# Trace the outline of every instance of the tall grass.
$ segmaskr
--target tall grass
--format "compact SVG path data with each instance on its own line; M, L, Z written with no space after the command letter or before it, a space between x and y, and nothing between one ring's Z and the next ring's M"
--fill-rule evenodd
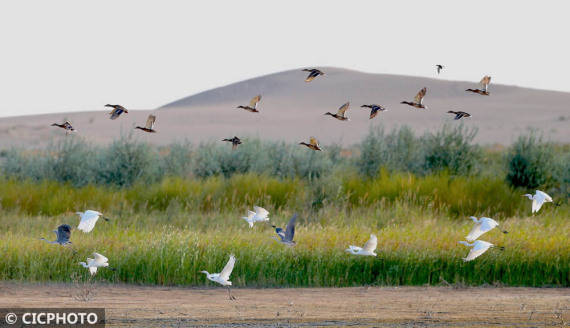
M460 259L468 253L468 248L457 244L467 233L471 225L468 219L456 221L406 206L399 211L416 216L402 222L387 212L367 210L356 213L341 212L333 208L325 208L318 214L302 213L296 235L298 245L293 248L284 247L269 238L274 233L269 226L260 224L251 229L239 218L241 213L191 214L179 211L128 215L114 214L112 223L100 222L91 234L73 231L72 238L76 252L37 240L41 236L47 237L51 228L62 222L72 223L77 219L69 215L53 217L35 216L3 216L0 220L1 232L0 250L4 257L0 264L0 279L12 279L29 281L70 281L74 274L88 275L86 270L77 264L94 251L104 254L119 271L100 270L95 278L100 281L169 285L202 285L209 284L199 270L215 272L223 267L230 253L235 253L238 260L231 278L236 287L305 286L408 285L439 284L443 282L473 285L492 284L515 286L570 286L570 247L566 241L569 236L567 221L552 212L540 217L523 219L515 218L502 222L502 227L511 231L507 236L492 230L483 239L506 247L505 251L491 250L473 262L465 263ZM350 244L363 244L371 233L377 233L379 242L377 259L350 256L343 250ZM286 223L291 211L272 212L272 221L280 225Z
M172 207L188 211L229 211L259 204L263 204L274 209L289 208L298 210L317 211L322 207L333 206L340 210L353 210L359 208L381 208L398 204L406 204L439 212L452 217L471 215L493 215L497 217L526 216L529 212L530 204L526 198L521 197L525 190L512 189L502 178L481 176L454 176L444 172L420 177L410 173L389 173L384 169L376 178L365 178L354 172L330 176L310 181L299 178L280 179L266 175L258 175L253 173L235 174L230 177L214 176L204 179L171 177L151 184L138 183L128 188L89 185L84 187L77 187L52 181L33 182L10 179L0 179L0 206L5 211L30 215L58 215L87 208L94 208L104 211L118 211L127 210L135 212L165 211ZM557 202L566 203L566 198L555 196Z

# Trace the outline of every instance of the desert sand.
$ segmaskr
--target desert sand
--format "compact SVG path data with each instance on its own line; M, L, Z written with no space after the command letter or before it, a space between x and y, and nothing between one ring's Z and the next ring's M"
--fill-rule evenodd
M222 288L143 287L124 285L95 285L95 295L88 301L80 301L75 298L82 290L69 284L28 284L1 282L0 287L0 307L106 307L108 327L201 327L219 327L256 326L265 327L288 326L363 326L367 327L398 326L501 327L506 326L528 327L543 326L562 326L570 322L570 288L505 288L397 287L247 289L237 287L233 292L237 301L228 301L226 289Z
M371 127L381 125L388 129L402 125L410 125L418 134L439 129L444 123L459 124L447 110L463 110L474 116L462 121L465 125L479 129L476 142L483 144L509 144L529 129L539 129L549 140L570 143L570 93L540 90L501 85L500 78L493 77L489 97L464 92L466 88L478 87L477 83L486 72L474 77L472 82L450 81L435 77L431 78L366 73L338 68L324 67L326 75L308 83L304 82L305 72L294 70L272 74L236 83L180 99L155 110L133 110L114 121L109 120L108 109L102 106L89 112L64 113L30 116L0 118L0 149L14 146L41 147L65 137L64 131L50 126L52 123L70 119L78 131L72 138L81 138L97 144L107 143L133 132L140 140L160 145L188 141L195 144L206 141L215 141L236 135L245 139L256 137L264 139L297 142L316 136L323 145L338 143L348 146L360 141ZM411 100L424 85L428 90L424 103L430 108L421 111L399 103L403 100ZM352 104L348 112L351 121L342 122L322 114L328 111L335 112L339 106L348 101ZM156 135L133 130L136 125L144 125L147 116L151 111L157 115ZM252 113L237 109L237 105L249 104L250 98L261 93L260 113ZM359 105L373 103L389 108L372 120L368 119L369 112Z

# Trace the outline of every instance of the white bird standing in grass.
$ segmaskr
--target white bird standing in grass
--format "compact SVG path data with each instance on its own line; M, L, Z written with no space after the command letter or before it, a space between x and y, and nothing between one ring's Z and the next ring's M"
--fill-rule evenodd
M374 252L377 246L377 239L376 235L372 234L371 233L370 238L370 239L366 242L362 248L357 246L350 245L348 249L344 250L347 252L355 255L370 256L376 256L378 255Z
M104 220L109 221L109 219L103 216L103 214L99 212L91 210L87 210L84 212L76 212L80 217L81 219L77 229L82 231L86 233L92 231L99 217L102 217Z
M478 240L473 243L469 243L464 241L459 241L459 243L469 247L471 247L471 249L467 257L463 258L465 262L473 260L478 257L482 255L484 253L489 249L493 247L497 247L497 246L485 241ZM499 247L500 250L504 250L503 246Z
M486 217L482 217L479 219L473 216L469 217L475 222L475 224L470 232L466 237L467 240L471 242L475 240L485 233L493 229L499 225L496 221L490 218ZM502 232L506 234L509 231L503 230Z
M552 196L550 196L544 192L536 189L536 193L534 195L530 194L526 194L522 196L528 197L531 201L532 199L532 213L535 213L539 211L542 206L545 202L551 202L553 201L551 197Z
M95 275L99 267L108 267L111 271L116 271L116 269L109 267L108 259L104 256L98 253L94 252L93 255L94 258L87 258L87 262L79 262L79 264L86 268L88 268L91 275Z
M228 291L228 295L230 300L237 300L231 293L230 287L232 283L229 279L231 272L232 274L236 259L232 253L227 263L223 269L220 273L213 273L211 274L207 271L199 271L202 273L206 274L207 279L227 287Z

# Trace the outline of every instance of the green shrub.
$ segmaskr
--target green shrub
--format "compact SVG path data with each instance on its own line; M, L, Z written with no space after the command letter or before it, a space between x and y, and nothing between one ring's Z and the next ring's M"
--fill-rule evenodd
M476 129L465 128L462 123L454 127L450 125L445 124L442 129L434 134L428 134L423 138L424 160L424 170L429 173L446 170L455 175L466 175L472 173L481 159L482 155L480 147L472 144L473 140L477 133Z
M551 180L553 170L554 150L552 144L543 142L542 137L537 135L534 131L525 136L520 136L510 149L507 156L508 170L506 178L510 185L515 187L534 188L545 185Z

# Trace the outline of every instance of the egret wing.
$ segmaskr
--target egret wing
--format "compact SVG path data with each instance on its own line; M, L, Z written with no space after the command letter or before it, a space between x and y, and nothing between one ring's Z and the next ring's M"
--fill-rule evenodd
M488 250L492 245L492 244L482 241L477 241L470 251L468 255L464 260L465 261L470 261L480 256Z
M346 111L348 110L349 106L349 102L346 103L339 107L338 112L337 110L337 115L344 116Z
M536 190L535 198L536 197L542 202L546 202L544 201L551 202L553 201L551 197L552 196L550 196L544 192L539 190Z
M94 252L93 254L94 258L95 261L99 263L106 263L108 262L108 258L98 253Z
M265 209L261 207L255 206L254 207L255 215L256 215L258 219L266 219L269 214L269 212Z
M490 218L484 217L482 217L481 220L481 229L483 232L487 232L498 226L498 223L494 220Z
M370 252L374 252L377 246L377 236L373 234L371 234L370 237L370 239L366 242L362 248L363 249L366 251Z
M482 228L482 224L480 223L476 223L473 227L472 229L466 237L467 240L471 242L475 240L483 234L486 232L484 231L482 231L481 226Z
M94 211L90 210L86 210L81 216L81 220L78 226L78 229L83 231L86 232L90 232L94 227L101 213Z
M357 246L349 245L349 249L354 251L357 252L363 249L363 248Z
M145 128L150 129L152 130L154 126L156 118L156 116L154 115L149 115L146 122Z
M427 88L425 87L418 92L414 99L414 102L420 104L422 104L423 100L427 92Z
M236 259L234 255L232 254L231 253L230 258L225 266L219 275L219 277L226 281L228 280L233 269L235 264Z

